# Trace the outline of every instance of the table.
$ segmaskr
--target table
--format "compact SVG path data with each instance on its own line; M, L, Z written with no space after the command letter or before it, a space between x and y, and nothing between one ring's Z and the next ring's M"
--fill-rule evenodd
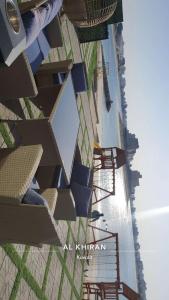
M39 106L41 102L44 115L41 119L8 121L8 126L15 125L15 129L13 132L15 136L17 143L24 145L37 144L42 144L43 150L43 155L40 164L41 170L47 181L49 176L54 170L56 166L61 165L64 171L66 183L69 184L71 176L73 162L76 148L79 125L79 116L77 108L76 99L72 82L71 73L68 71L64 83L61 85L40 88L38 96L35 99Z

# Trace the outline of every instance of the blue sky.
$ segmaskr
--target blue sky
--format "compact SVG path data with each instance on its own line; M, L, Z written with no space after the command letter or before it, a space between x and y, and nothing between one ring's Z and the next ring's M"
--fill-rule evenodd
M141 185L137 190L136 195L136 206L138 212L150 211L156 208L169 207L169 105L169 39L168 35L169 21L169 0L123 0L124 20L124 29L123 33L125 44L126 70L126 96L128 104L128 124L130 131L135 132L139 140L140 147L134 161L133 168L140 170L144 178L140 181ZM168 282L169 274L169 213L166 208L166 213L156 214L151 214L139 220L140 240L145 272L145 279L147 283L147 299L152 300L169 299L169 286Z

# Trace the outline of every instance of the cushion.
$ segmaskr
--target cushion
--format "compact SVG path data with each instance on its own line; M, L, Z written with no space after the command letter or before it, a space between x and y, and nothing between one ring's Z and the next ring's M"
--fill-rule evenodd
M88 186L90 181L91 169L77 162L75 162L73 166L71 180L71 182L76 182L82 185L87 186Z
M74 88L76 93L83 92L88 90L87 77L86 68L85 63L81 62L83 63L78 63L74 64L72 69L71 71L72 77Z
M27 51L25 51L32 69L33 73L35 73L38 69L42 62L48 55L50 48L49 44L42 30L39 35L37 39L31 44L32 45L25 50Z
M92 193L92 189L89 188L81 185L75 182L74 181L71 185L71 190L74 198L76 210L76 215L79 217L88 217L88 212L90 204Z
M48 206L48 205L45 199L39 194L34 190L32 189L28 189L28 190L23 198L22 203L32 205L41 205L49 207Z
M56 166L55 170L54 171L52 186L50 187L55 188L65 188L67 186L65 181L63 169L61 166Z
M52 1L48 1L39 8L32 10L29 11L23 14L22 15L22 19L24 26L26 34L26 48L30 46L39 35L42 30L53 20L59 11L61 7L62 3L62 0L50 0Z

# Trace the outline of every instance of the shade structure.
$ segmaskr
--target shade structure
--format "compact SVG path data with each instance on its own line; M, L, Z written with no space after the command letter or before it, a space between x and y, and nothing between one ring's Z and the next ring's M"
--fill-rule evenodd
M95 26L102 23L106 21L112 16L116 9L117 4L117 0L68 0L64 0L63 4L64 10L70 20L75 26L80 27L90 27Z

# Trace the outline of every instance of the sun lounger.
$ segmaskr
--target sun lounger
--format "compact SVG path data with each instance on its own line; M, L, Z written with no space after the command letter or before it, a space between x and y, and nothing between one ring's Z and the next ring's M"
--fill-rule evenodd
M30 146L19 147L16 149L6 149L0 150L0 228L0 243L8 243L6 242L20 243L32 245L38 245L44 243L51 244L49 243L54 243L59 246L61 245L57 234L56 226L53 215L57 199L57 190L47 190L42 193L42 195L48 202L48 206L44 205L23 204L22 201L31 183L39 164L43 152L41 144Z

